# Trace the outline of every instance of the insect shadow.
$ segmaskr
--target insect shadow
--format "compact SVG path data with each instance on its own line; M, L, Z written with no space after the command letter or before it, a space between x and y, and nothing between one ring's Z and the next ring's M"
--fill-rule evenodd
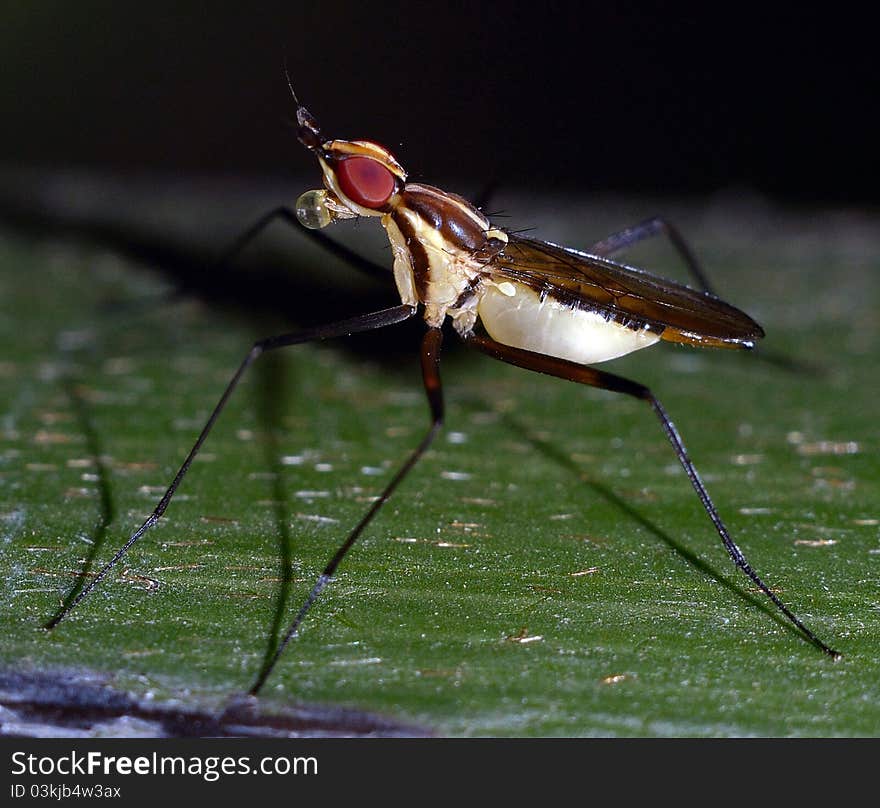
M64 598L58 610L47 623L55 620L67 610L82 590L90 576L91 569L116 515L113 492L100 436L93 423L87 401L82 394L81 380L68 368L64 370L61 379L61 385L71 405L76 423L85 440L85 452L98 494L98 517L88 538L89 548L73 586Z
M599 481L576 463L554 443L541 437L532 429L509 412L503 412L500 420L515 434L535 451L543 455L556 465L570 473L613 507L663 542L695 569L716 582L745 602L759 609L786 630L797 636L800 631L767 603L766 600L742 588L737 582L725 575L641 513L637 507L616 493L607 485Z
M280 460L280 450L277 435L282 426L282 400L277 393L277 389L283 389L287 364L282 357L275 355L261 370L257 384L257 418L263 429L262 441L264 457L264 465L269 471L271 482L271 498L279 556L278 560L279 580L272 620L267 634L265 651L258 676L262 678L268 675L276 650L280 641L293 580L293 543L290 530L290 516L287 504L288 489L284 484L284 467Z
M277 436L282 427L282 399L276 394L279 388L284 389L288 358L277 355L269 355L254 373L257 419L261 433L259 441L263 449L263 468L267 469L270 481L274 528L278 551L278 585L272 619L266 635L264 657L259 675L267 673L279 641L293 580L293 543L290 530L290 515L287 506L287 490L284 484L284 467L279 460L280 452ZM106 447L94 422L84 387L83 374L73 372L73 356L67 355L60 382L73 412L74 420L84 440L85 454L97 493L98 515L87 537L89 549L80 566L75 582L66 594L57 610L45 624L50 625L67 611L93 576L91 570L117 514L110 470L106 461ZM133 302L134 309L144 311L142 299ZM175 295L165 296L164 304L175 303Z

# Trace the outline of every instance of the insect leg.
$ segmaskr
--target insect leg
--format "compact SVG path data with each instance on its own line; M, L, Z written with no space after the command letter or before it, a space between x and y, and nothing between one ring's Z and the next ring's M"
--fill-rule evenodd
M520 367L595 387L632 396L649 404L661 422L664 431L725 548L735 564L811 642L827 654L835 658L840 655L824 643L787 607L758 575L751 566L729 533L686 451L684 444L677 430L659 401L647 387L624 378L587 366L504 345L483 334L473 334L465 338L468 343L495 358Z
M293 227L300 233L310 238L323 249L362 272L371 276L387 280L390 274L388 268L367 259L345 246L333 240L321 231L308 229L300 225L294 212L288 207L280 206L263 215L232 242L217 261L221 266L230 262L267 227L277 219Z
M604 257L609 257L646 239L660 235L665 235L679 254L696 283L701 290L714 295L714 291L694 253L676 227L662 217L654 217L633 226L612 234L588 248L588 252Z
M331 581L339 564L376 514L389 498L400 483L426 451L443 424L444 410L442 388L439 372L439 357L442 340L442 329L430 328L423 339L421 351L421 363L424 385L431 412L431 425L422 440L387 485L327 564L297 613L271 659L264 667L249 692L254 696L260 690L289 642L298 634L299 628L309 610L327 584Z
M70 603L62 607L56 615L46 624L45 628L52 629L63 619L97 586L137 540L161 518L171 501L176 491L229 399L246 371L263 353L277 348L349 335L393 325L411 317L416 311L414 306L400 305L388 309L321 326L260 340L254 344L227 385L223 393L181 466L153 512L116 553Z
M615 233L592 245L587 251L597 255L608 257L646 239L659 235L666 235L681 257L697 285L704 292L717 296L696 256L678 230L670 223L662 217L654 217L634 226ZM755 351L759 359L788 371L813 375L821 375L825 372L814 364L793 358L767 349L762 346Z

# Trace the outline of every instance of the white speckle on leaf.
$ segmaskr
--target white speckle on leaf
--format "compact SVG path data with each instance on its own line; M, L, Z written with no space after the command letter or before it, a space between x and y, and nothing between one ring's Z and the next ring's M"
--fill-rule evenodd
M333 660L328 664L335 666L348 666L367 665L380 664L383 660L378 657L371 657L367 658L346 660Z
M843 455L856 454L861 451L859 443L855 441L830 441L824 440L808 443L801 443L798 445L797 452L802 455L810 456L817 455Z
M318 515L298 513L297 512L296 517L301 520L322 524L335 524L339 523L339 519Z
M741 466L757 464L763 462L764 456L761 454L736 454L731 457L731 462L735 465Z

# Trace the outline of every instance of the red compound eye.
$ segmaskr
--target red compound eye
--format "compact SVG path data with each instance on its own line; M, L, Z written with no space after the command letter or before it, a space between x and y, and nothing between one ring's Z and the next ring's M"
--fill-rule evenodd
M376 160L364 157L350 157L340 161L336 167L336 174L341 191L356 204L373 209L382 207L393 194L395 187L395 179L393 174Z

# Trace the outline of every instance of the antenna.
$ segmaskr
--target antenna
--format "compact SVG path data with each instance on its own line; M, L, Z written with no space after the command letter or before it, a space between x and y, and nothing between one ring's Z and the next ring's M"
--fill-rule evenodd
M291 95L298 108L302 106L301 105L293 87L290 75L287 64L287 59L285 56L283 66L285 75Z

